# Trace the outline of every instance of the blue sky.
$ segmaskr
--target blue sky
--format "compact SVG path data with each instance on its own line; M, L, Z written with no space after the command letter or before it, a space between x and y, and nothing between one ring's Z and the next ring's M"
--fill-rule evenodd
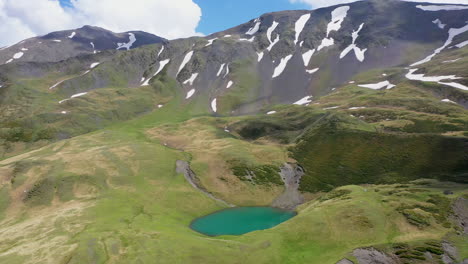
M265 13L276 11L299 9L310 9L310 6L302 3L291 4L289 0L193 0L202 8L202 18L198 26L197 31L208 35L209 34L227 29L238 25L244 23Z
M292 3L288 0L192 0L202 8L202 17L196 31L207 35L233 27L246 22L265 13L284 10L307 9L311 7L303 3ZM62 7L72 7L69 0L60 0Z

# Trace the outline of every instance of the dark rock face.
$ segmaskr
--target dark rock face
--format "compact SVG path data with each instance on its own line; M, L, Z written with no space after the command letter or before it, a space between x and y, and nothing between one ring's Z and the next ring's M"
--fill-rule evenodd
M43 36L27 39L9 47L0 50L0 64L4 64L13 58L12 62L56 62L81 55L90 54L95 54L107 50L115 50L119 48L119 43L129 43L129 49L136 48L145 45L168 42L166 39L141 31L134 31L122 33L116 33L97 27L87 26L78 29L54 32L48 34ZM127 50L126 46L119 49ZM132 40L134 35L135 41ZM22 53L21 58L19 54Z
M170 41L142 32L132 32L117 34L98 28L88 26L72 31L55 32L42 37L30 39L0 51L0 62L11 60L10 64L0 66L0 73L7 72L11 64L16 64L15 73L22 72L22 68L30 68L26 73L44 68L61 71L60 66L41 63L58 61L85 54L101 62L100 66L89 73L63 82L56 88L57 92L65 96L105 87L136 87L145 83L152 84L155 73L177 80L178 90L188 102L199 106L200 111L226 115L241 115L265 111L269 105L295 103L302 99L323 96L353 80L354 75L378 68L405 67L430 55L449 38L449 29L465 27L468 16L468 10L434 11L425 11L417 7L420 3L391 0L387 1L364 1L307 11L286 11L266 14L239 26L204 37L195 37ZM455 37L451 45L455 45L468 39L466 32ZM437 18L446 26L441 29L435 22ZM20 59L11 59L19 52L24 52ZM122 50L133 49L127 52L110 52L118 48ZM152 43L157 44L138 49L133 48ZM75 61L79 56L63 62ZM298 22L302 19L304 27ZM216 101L216 110L212 105ZM77 74L88 69L81 69ZM28 63L17 62L35 61Z

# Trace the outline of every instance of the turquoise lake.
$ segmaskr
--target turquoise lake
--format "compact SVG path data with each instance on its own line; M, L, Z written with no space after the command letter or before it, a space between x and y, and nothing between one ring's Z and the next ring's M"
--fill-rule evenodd
M194 230L200 233L211 236L228 235L241 235L252 231L268 229L273 227L295 216L297 214L292 211L287 211L270 207L237 207L219 211L203 217L196 219L191 223L190 227Z

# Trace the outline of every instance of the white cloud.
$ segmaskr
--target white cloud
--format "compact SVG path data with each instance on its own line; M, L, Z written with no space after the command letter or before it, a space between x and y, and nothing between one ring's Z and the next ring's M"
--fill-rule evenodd
M357 2L359 0L288 0L292 3L304 3L309 5L313 8L317 8L331 6L340 4L344 4L353 2ZM413 2L423 2L432 3L451 4L468 4L468 0L404 0L402 1Z
M169 39L199 35L195 30L201 18L201 8L191 0L71 0L74 8L63 9L60 5L58 0L0 0L0 46L10 45L26 38L44 34L54 31L77 28L86 25L99 26L117 32L140 30L152 33Z

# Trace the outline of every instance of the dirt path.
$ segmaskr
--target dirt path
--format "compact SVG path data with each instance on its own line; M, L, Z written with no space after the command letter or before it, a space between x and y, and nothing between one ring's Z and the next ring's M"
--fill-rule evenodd
M214 195L209 192L200 184L198 179L194 172L191 169L189 163L185 161L177 160L176 163L176 172L178 173L182 173L187 181L196 189L203 193L212 199L230 207L235 207L235 205L230 204L225 201L215 197Z

